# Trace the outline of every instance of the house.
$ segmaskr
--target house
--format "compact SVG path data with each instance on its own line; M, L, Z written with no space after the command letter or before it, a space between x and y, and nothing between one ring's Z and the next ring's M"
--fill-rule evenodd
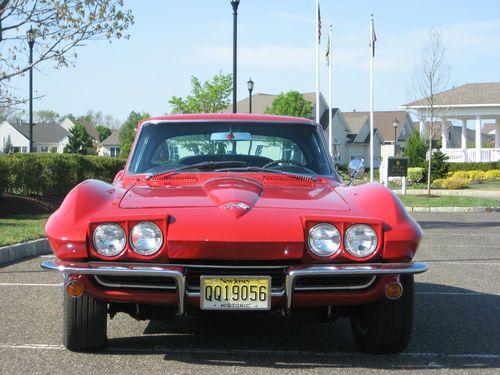
M433 114L434 120L445 121L451 121L455 124L460 124L461 130L460 143L451 148L448 127L441 127L442 150L449 158L449 162L487 162L500 160L500 82L486 82L484 83L468 83L436 94L433 98ZM420 121L420 132L425 134L426 128L425 124L429 121L431 108L428 96L402 106L408 110L413 112ZM482 128L485 122L495 123L492 144L495 148L483 147L484 141ZM469 125L473 125L474 133L474 148L469 148L468 133Z
M92 124L89 123L86 119L82 117L77 120L76 123L78 123L84 127L87 133L90 137L92 141L92 144L97 146L99 143L99 133ZM61 126L69 132L74 125L75 127L75 122L73 122L70 118L66 118L61 122Z
M120 153L120 144L118 136L119 129L115 129L110 136L103 140L100 144L98 155L103 156L118 157Z
M33 152L45 152L54 151L59 153L63 152L64 148L68 143L68 138L69 132L57 123L38 123L33 125ZM0 124L0 152L4 151L9 139L14 151L24 153L29 152L29 124L25 123L17 124L12 124L5 121Z

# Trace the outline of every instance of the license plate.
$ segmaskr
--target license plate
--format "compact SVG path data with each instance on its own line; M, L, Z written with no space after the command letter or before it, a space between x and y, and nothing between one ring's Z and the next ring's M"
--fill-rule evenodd
M200 281L201 292L200 299L200 303L201 309L208 310L269 310L271 306L270 292L271 282L271 277L267 276L201 276Z

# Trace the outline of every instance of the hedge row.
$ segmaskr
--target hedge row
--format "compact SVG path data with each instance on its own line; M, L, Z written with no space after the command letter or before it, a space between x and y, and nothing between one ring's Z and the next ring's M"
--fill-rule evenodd
M448 168L449 172L465 171L469 171L478 170L485 171L497 169L500 169L500 162L479 162L475 163L469 162L471 163L448 163Z
M120 159L95 156L85 156L77 154L52 154L33 153L29 154L18 154L0 155L0 195L5 192L24 195L59 196L64 196L76 185L82 181L91 178L111 182L119 170L123 169L125 161Z

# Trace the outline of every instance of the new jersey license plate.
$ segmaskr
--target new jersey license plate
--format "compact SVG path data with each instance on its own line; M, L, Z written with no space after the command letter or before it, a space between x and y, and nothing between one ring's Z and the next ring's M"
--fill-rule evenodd
M200 281L201 292L200 299L200 308L206 310L269 310L271 306L270 292L271 284L271 277L267 276L201 276Z

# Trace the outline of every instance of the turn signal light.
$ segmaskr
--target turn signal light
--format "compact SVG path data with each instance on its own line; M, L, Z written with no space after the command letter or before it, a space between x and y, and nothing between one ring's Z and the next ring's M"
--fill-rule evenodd
M386 297L392 300L396 300L400 298L403 292L403 288L401 283L398 281L391 281L386 285L385 289L385 293Z
M76 298L80 297L83 293L84 289L83 285L79 282L75 280L70 280L66 285L66 293L71 297Z

